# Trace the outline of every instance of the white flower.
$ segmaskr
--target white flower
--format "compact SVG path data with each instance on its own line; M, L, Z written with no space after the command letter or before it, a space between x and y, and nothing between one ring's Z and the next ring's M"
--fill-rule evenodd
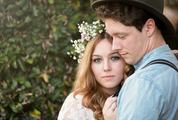
M69 52L66 53L74 58L73 59L78 61L79 62L80 62L83 56L84 50L85 52L86 42L87 42L91 40L93 38L99 33L102 33L105 29L105 25L100 22L102 21L98 20L97 21L93 21L93 22L94 23L90 24L84 21L80 24L78 24L78 28L81 35L81 38L77 40L71 40L72 46L73 48L74 49Z

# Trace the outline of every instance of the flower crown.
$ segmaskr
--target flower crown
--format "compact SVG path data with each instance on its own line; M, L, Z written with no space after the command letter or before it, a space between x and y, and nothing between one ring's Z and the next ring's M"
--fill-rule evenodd
M77 60L79 64L81 61L81 57L82 59L85 49L85 48L87 44L92 38L97 37L95 36L99 33L102 33L104 31L105 25L99 20L95 21L94 20L92 24L88 24L90 23L84 21L80 24L78 24L78 28L81 35L81 38L77 40L71 40L72 46L72 50L66 53L70 56L75 60Z

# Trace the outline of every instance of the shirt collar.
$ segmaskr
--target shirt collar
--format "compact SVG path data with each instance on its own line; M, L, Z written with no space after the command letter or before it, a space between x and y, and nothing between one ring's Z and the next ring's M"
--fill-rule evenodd
M161 54L162 53L170 50L169 46L167 45L163 45L159 47L154 49L148 53L144 55L142 59L137 63L134 65L135 70L136 70L142 66L146 65L148 63L153 60L158 59Z

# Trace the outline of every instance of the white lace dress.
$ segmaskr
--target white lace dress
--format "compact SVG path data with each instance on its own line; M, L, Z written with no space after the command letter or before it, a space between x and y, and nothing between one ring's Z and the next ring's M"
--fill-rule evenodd
M58 118L57 120L95 120L93 115L93 111L91 109L87 108L82 105L82 98L84 98L80 95L76 95L74 98L73 93L72 93L68 95L63 104L59 113Z

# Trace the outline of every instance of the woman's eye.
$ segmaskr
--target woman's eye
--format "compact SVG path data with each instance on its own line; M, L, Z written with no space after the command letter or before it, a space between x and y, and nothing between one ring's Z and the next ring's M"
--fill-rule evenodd
M100 63L102 59L100 58L94 58L92 61L95 63Z
M115 61L120 59L120 57L118 56L113 56L112 55L111 60Z

